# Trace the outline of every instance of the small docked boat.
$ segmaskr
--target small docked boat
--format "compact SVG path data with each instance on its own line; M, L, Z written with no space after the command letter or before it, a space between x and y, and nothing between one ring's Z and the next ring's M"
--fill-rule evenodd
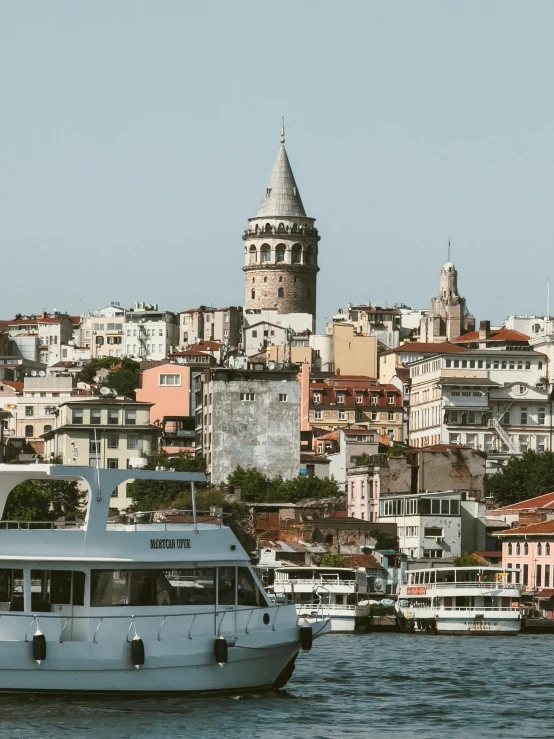
M37 524L0 521L0 691L150 693L259 690L283 687L291 677L299 650L309 650L313 639L328 630L328 620L321 618L300 625L294 606L272 603L252 570L248 557L231 530L218 519L195 513L194 483L205 480L203 474L162 471L103 470L87 467L48 465L0 465L0 515L11 490L23 480L77 480L89 489L86 521L65 526L58 523ZM108 521L110 498L117 486L130 479L191 482L193 511L168 514L160 511Z
M495 633L516 634L521 630L520 585L516 580L519 576L519 571L490 566L492 567L447 567L410 570L405 574L405 582L399 588L397 606L397 617L400 628L447 634L480 634Z
M335 632L345 632L364 631L369 624L370 610L367 573L364 568L318 567L284 567L276 569L273 587L274 599L278 602L295 605L299 617L306 623L323 618L330 618L330 631Z

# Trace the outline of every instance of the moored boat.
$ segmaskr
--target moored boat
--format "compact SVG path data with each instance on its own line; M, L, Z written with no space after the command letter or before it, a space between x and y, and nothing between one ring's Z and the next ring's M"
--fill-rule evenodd
M329 628L326 619L315 619L311 625L299 624L295 607L272 603L252 570L249 559L231 530L218 518L196 515L193 483L205 480L203 474L156 471L102 470L86 467L47 465L0 465L0 515L12 488L26 479L80 481L89 489L86 521L63 527L56 523L34 524L4 521L0 522L0 691L157 693L164 692L238 691L280 688L290 679L299 650L311 648L312 640ZM193 511L170 515L158 511L112 522L108 521L110 498L117 486L129 479L191 482Z
M283 567L276 569L273 590L276 598L287 604L294 604L299 617L306 623L325 617L330 618L332 632L344 632L365 631L369 624L370 610L367 571L363 568L325 567Z
M397 614L399 625L403 628L447 634L480 634L495 633L516 634L521 630L520 586L518 580L519 571L490 566L492 567L446 567L409 570L405 575L405 581L398 589Z

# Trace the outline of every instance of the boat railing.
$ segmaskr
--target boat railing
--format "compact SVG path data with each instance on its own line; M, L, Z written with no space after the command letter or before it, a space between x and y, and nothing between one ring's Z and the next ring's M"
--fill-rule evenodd
M293 579L277 577L275 581L281 585L289 584L294 586L298 584L307 585L340 585L353 587L356 583L355 579L347 580L336 578L321 578Z
M0 529L21 530L52 530L71 529L82 528L85 522L81 520L63 521L29 521L3 520L0 523Z
M169 624L173 621L174 628L170 638L185 637L190 639L212 635L229 634L234 636L267 629L270 623L273 631L277 629L284 608L292 609L294 605L275 604L268 606L223 610L209 610L190 612L136 615L74 615L45 613L37 614L6 612L0 612L0 631L3 619L16 620L20 637L13 640L14 632L10 633L10 641L31 641L37 629L41 629L48 641L55 637L61 643L68 641L90 641L98 643L105 639L113 640L113 626L120 624L116 631L118 640L132 641L135 633L142 637L141 631L146 632L155 640L161 641L167 633ZM88 621L90 638L73 639L71 635L71 627L80 624L86 626ZM59 632L55 628L55 636L48 624L59 623ZM213 623L209 634L205 628L207 618ZM111 625L111 639L105 634ZM264 614L268 614L270 619L267 623L263 619ZM259 613L259 619L252 618ZM295 625L299 618L295 616ZM200 618L204 619L200 627Z
M487 612L496 611L520 611L519 606L487 606L483 607L477 606L441 606L439 610L470 612L483 612L483 611Z
M326 611L337 611L341 610L350 611L354 611L361 606L361 604L355 605L350 604L346 605L336 604L329 604L325 603L324 606ZM295 605L302 609L309 609L309 608L320 604L299 603Z
M497 581L493 582L489 581L464 581L462 582L447 582L412 584L405 585L404 587L413 588L424 587L428 590L454 588L459 589L469 588L490 590L509 589L520 589L520 584L516 583L511 583L503 581Z
M233 514L219 511L196 511L193 509L171 509L165 510L142 511L124 514L108 519L108 528L115 527L123 525L128 526L134 526L135 531L139 525L149 524L162 524L165 530L175 525L190 524L192 527L199 523L206 523L218 525L222 528L225 519Z

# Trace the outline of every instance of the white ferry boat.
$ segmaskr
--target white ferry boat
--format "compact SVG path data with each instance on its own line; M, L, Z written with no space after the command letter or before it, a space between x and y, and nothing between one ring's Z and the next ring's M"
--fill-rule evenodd
M397 607L399 625L404 628L448 634L479 633L496 633L516 634L521 630L520 586L515 580L519 571L492 567L447 567L410 570L405 575L405 583L399 587Z
M320 618L330 617L331 626L330 630L334 632L344 632L365 631L369 623L370 610L367 574L365 568L315 567L303 567L284 567L276 569L273 590L276 598L287 604L295 604L298 615L305 622Z
M85 483L89 490L86 521L65 528L54 522L46 525L0 521L0 691L76 691L134 693L205 691L238 691L281 688L291 677L299 649L309 649L312 639L329 628L325 618L299 625L295 607L271 603L249 565L249 559L231 530L217 520L199 522L195 508L194 483L205 480L203 474L102 469L87 467L47 465L0 465L0 516L10 491L23 480L76 480ZM193 512L171 517L160 513L115 523L108 522L111 492L128 479L180 481L192 483Z

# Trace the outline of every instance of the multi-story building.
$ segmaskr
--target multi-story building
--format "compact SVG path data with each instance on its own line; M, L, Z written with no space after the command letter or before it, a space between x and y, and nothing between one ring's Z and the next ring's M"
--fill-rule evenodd
M196 388L196 416L197 450L202 452L206 465L207 473L214 484L225 482L228 476L237 466L252 467L269 476L282 475L286 480L298 476L300 468L300 388L295 371L238 370L223 368L212 368L199 377Z
M414 494L410 493L381 496L379 504L379 522L396 522L400 551L415 559L442 559L460 556L465 552L486 551L486 503L474 500L462 492L443 491L443 492Z
M376 337L381 351L398 346L402 337L402 316L398 307L385 308L368 304L350 304L345 308L339 309L338 314L333 317L333 322L326 325L326 332L331 334L333 323L348 323L353 325L355 335L364 337L371 336Z
M401 442L403 413L402 392L393 385L382 385L377 381L368 377L348 376L336 376L319 379L313 376L306 390L309 394L309 426L326 429L343 428L354 425L387 437L392 441Z
M124 327L125 335L125 352L126 356L141 360L156 361L166 359L174 350L178 343L179 335L179 323L176 314L168 311L159 311L156 304L135 303L134 308L126 311Z
M284 128L281 133L281 147L261 204L255 217L249 219L249 226L244 233L245 309L277 310L281 314L307 313L312 316L312 324L309 328L314 331L316 308L316 282L318 270L318 243L320 239L314 218L307 217L284 145Z
M68 315L58 313L50 314L44 313L37 316L17 316L14 320L9 322L9 353L15 357L19 357L51 366L62 359L61 352L62 345L66 345L73 339L73 325L71 319Z
M99 311L83 314L80 326L80 346L86 349L90 349L92 359L101 359L105 357L121 358L125 356L126 348L124 338L125 310L118 305L112 304Z
M447 341L451 342L463 334L474 331L475 327L475 319L468 311L465 299L459 295L457 281L457 271L452 262L448 261L443 266L441 270L438 296L432 299L430 313L422 318L420 326L420 340L424 343L431 343Z
M547 357L527 346L508 346L471 350L459 355L447 355L431 357L414 362L410 367L411 385L409 443L417 448L439 443L462 444L476 449L503 454L519 454L531 449L539 452L551 448L552 417L547 379Z
M184 311L179 314L179 344L186 348L203 341L215 341L236 348L241 343L243 315L242 308L231 306L226 308L218 309L212 307L201 306L197 308Z
M397 347L383 352L379 356L379 380L383 383L390 383L397 372L399 368L405 368L414 362L432 356L443 354L457 354L462 353L467 350L463 346L458 346L448 343L431 343L409 342Z
M515 572L512 579L518 579L524 592L538 596L542 595L541 590L552 590L546 597L550 599L554 585L554 519L549 519L541 522L504 530L496 534L502 542L502 566L507 568L520 570L519 578Z
M130 460L140 457L146 457L156 452L160 429L150 424L150 410L151 404L122 399L101 397L67 401L61 404L52 429L44 433L46 459L57 457L61 458L63 464L73 464L112 469L130 469ZM114 507L124 510L131 504L125 483L112 492Z

